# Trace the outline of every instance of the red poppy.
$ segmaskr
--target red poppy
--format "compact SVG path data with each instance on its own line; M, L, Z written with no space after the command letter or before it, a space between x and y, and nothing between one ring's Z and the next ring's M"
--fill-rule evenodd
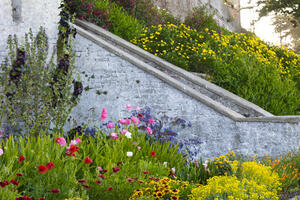
M79 152L79 150L80 148L74 145L70 145L69 151L72 153Z
M53 162L49 162L48 164L47 162L46 168L47 166L48 170L50 170L55 166Z
M93 162L93 161L90 157L86 157L84 161L85 164L89 164Z
M20 154L18 162L21 163L25 160L25 158L22 154L21 156Z
M151 155L149 156L156 157L156 155L155 151L153 151L149 154Z
M23 174L21 173L16 173L17 176L23 176Z
M39 165L38 168L39 173L45 173L49 170L48 169L47 167L43 165Z
M112 168L114 173L118 173L116 172L120 171L120 168Z

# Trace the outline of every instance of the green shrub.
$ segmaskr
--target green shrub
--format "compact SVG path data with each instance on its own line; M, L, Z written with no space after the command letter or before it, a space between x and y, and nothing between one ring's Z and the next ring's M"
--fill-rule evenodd
M42 129L48 129L50 122L57 130L62 128L71 110L77 103L78 97L82 91L82 84L78 81L74 82L73 93L72 87L74 64L74 58L72 53L72 49L69 49L69 54L65 54L64 58L60 59L58 64L55 64L54 59L55 52L47 63L48 53L48 42L45 30L41 28L38 34L34 37L31 31L25 35L25 43L20 45L16 37L8 37L8 45L9 55L1 66L2 73L0 77L1 87L1 113L8 123L6 127L5 133L9 134L20 133L22 128L29 133L37 132Z
M132 40L133 43L150 52L186 70L203 73L208 73L214 83L260 106L273 114L280 115L296 114L300 107L300 91L296 85L298 71L296 72L290 72L294 69L298 69L297 64L300 60L298 56L293 56L291 62L281 66L280 59L272 49L263 42L254 36L234 33L225 35L219 32L206 28L200 33L183 24L178 26L171 24L154 26L144 28L141 36ZM286 51L284 53L287 57L291 57L290 52ZM282 70L283 67L288 70Z

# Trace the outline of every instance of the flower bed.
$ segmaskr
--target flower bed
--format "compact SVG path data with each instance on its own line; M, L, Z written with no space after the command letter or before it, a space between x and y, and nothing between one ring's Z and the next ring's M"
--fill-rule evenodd
M16 139L11 137L1 142L0 157L0 194L3 199L68 199L72 198L87 199L205 199L213 198L230 199L237 197L244 199L259 197L263 199L277 199L282 185L286 189L290 187L296 188L299 174L296 169L287 171L285 167L277 167L279 162L287 162L288 158L281 161L273 161L265 156L264 163L272 166L267 167L254 160L241 161L233 152L216 158L212 161L208 160L205 164L201 161L185 159L184 154L179 151L179 147L172 145L169 141L155 139L154 133L152 129L155 120L139 115L122 119L115 123L106 120L108 113L103 109L100 126L93 136L89 136L90 130L86 130L85 134L65 137L54 134L49 134L42 133L38 136L20 137ZM283 170L285 175L290 174L295 177L291 184L287 184L283 176ZM294 163L299 166L299 159ZM131 109L130 104L126 107Z

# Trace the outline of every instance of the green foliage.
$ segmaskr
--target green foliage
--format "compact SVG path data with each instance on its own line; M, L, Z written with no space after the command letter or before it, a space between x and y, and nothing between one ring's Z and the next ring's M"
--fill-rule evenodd
M170 168L182 168L184 165L183 155L177 152L179 147L171 148L169 143L163 144L159 142L150 144L145 135L138 132L136 127L129 127L128 129L132 134L131 139L122 134L118 139L112 139L103 132L98 131L95 138L82 136L81 139L83 141L75 145L79 148L73 155L65 155L70 151L66 150L66 146L61 146L55 142L59 136L55 134L51 136L41 133L36 137L20 137L17 141L10 137L6 142L2 141L0 146L3 146L4 154L0 156L0 182L5 180L9 181L13 179L19 181L20 185L7 185L4 190L14 190L18 191L24 195L36 198L45 197L46 199L53 200L74 197L80 197L84 199L127 199L132 195L133 191L139 188L151 177L161 178L169 175ZM39 173L38 166L45 165L51 161L55 166L44 173ZM92 159L92 163L84 163L88 156ZM50 193L51 189L58 189L60 193ZM21 155L25 157L24 161L18 161ZM133 156L127 156L127 152L132 152ZM119 171L114 172L112 168L119 168ZM22 173L24 176L17 176L16 173ZM151 152L155 152L156 155L151 156ZM166 167L163 162L168 162ZM67 146L71 143L67 140ZM108 172L103 172L105 168ZM105 175L100 177L99 174ZM109 190L110 186L113 190Z
M185 19L184 24L191 27L191 28L195 29L200 32L203 31L204 31L205 28L208 28L216 31L221 29L216 22L213 17L214 17L214 14L211 14L208 12L207 5L204 5L199 7L193 8L192 12L189 13Z
M87 1L76 0L72 1L67 1L66 3L71 13L76 15L78 18L89 21L106 29L123 38L123 39L130 40L137 36L141 33L142 25L138 20L131 16L121 7L114 3L111 3L107 0L91 0Z
M76 105L77 97L73 96L71 90L72 86L74 62L73 56L69 48L71 54L66 56L56 65L54 61L54 52L49 60L48 57L48 42L44 29L41 28L38 34L34 37L31 31L25 35L25 43L20 45L16 37L8 37L8 44L9 56L1 66L2 73L0 79L2 87L1 96L2 102L1 107L2 115L6 120L10 129L10 134L21 132L21 127L26 133L37 134L42 129L48 129L50 122L58 129L62 128L73 106Z
M261 0L256 3L260 6L262 5L261 9L259 11L260 17L266 16L267 15L272 12L275 12L275 14L280 13L278 14L291 15L296 19L299 20L300 18L300 11L299 0L291 1L293 0ZM297 21L293 21L294 25L297 25Z
M206 27L203 32L199 32L183 24L178 26L171 24L154 26L144 28L140 37L136 38L131 41L146 50L184 69L195 72L208 73L214 83L258 105L272 113L278 115L296 114L300 108L300 89L296 89L299 82L299 77L300 71L299 64L300 60L298 55L286 49L277 50L270 47L256 37L251 35L233 33L229 34L224 34L220 31L210 30Z

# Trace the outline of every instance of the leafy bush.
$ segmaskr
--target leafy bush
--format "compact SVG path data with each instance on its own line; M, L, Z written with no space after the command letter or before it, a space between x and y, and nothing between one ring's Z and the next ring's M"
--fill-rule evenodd
M220 30L224 31L226 30L222 28L217 24L213 17L214 17L214 14L211 14L208 12L207 5L203 5L203 6L196 7L189 13L188 14L184 21L184 25L185 24L193 29L195 29L200 32L201 32L205 30L205 28L209 28L209 29L217 31L217 30L221 31Z
M285 55L292 60L281 65L279 61L281 59L285 60L285 58L279 58L273 50L255 36L234 33L226 35L216 31L205 28L203 32L199 32L183 24L178 26L171 24L163 25L153 26L144 28L141 36L132 40L131 42L152 53L184 69L196 72L207 73L211 76L211 81L224 88L258 105L272 113L277 115L296 114L300 108L300 90L296 87L297 75L299 72L299 57L292 53L285 51ZM293 72L286 76L285 74L293 70ZM282 68L286 69L284 72Z
M42 129L47 129L51 122L58 129L62 128L72 108L76 105L78 97L82 91L82 86L81 82L75 81L74 90L72 94L72 88L74 61L71 49L69 49L70 54L65 54L64 58L60 59L57 65L54 62L54 53L47 64L48 52L48 41L44 29L41 28L38 34L34 37L31 31L25 35L25 44L20 45L16 37L9 36L8 43L9 56L1 66L2 73L0 79L2 88L1 95L2 102L1 106L1 110L8 123L5 130L5 134L20 132L19 128L22 128L28 132L37 132Z
M143 22L144 25L147 26L162 24L171 23L178 24L180 23L179 19L175 18L174 16L170 14L166 11L162 9L158 9L151 0L125 0L127 1L121 0L111 0L109 1L114 2L121 6L125 8L128 13L132 16Z
M75 15L81 19L89 21L106 29L123 38L124 39L129 40L139 35L141 31L142 27L141 23L136 19L127 14L127 12L121 7L114 3L111 3L107 0L91 0L87 1L76 0L72 1L65 1L71 13L77 14Z
M281 189L280 186L281 184L279 180L278 174L272 172L270 167L265 167L255 162L246 162L241 165L240 172L235 175L229 176L215 176L209 179L207 185L201 186L197 188L192 190L191 199L212 199L216 198L229 199L237 199L235 198L244 199L278 199L278 193Z

